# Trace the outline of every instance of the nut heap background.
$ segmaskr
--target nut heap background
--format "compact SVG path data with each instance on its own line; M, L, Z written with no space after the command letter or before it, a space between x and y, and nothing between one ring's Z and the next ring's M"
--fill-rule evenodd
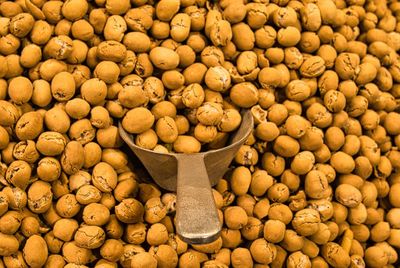
M207 1L203 0L68 0L64 1L24 0L8 1L0 0L0 257L0 267L220 267L397 267L400 247L400 124L399 104L400 92L400 62L397 52L400 48L400 2L380 0L256 0L252 2L244 0ZM174 234L175 194L161 191L156 185L146 182L129 161L116 125L121 119L126 130L136 135L135 141L139 146L160 151L194 152L223 146L228 136L240 122L239 108L251 108L256 124L254 132L236 155L232 168L213 190L223 227L221 238L207 245L187 245Z

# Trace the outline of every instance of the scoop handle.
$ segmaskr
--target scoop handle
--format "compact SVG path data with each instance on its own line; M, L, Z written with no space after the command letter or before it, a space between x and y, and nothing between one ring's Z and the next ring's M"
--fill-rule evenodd
M178 164L177 181L177 193L176 216L176 229L177 233L182 240L190 244L205 244L215 241L219 236L221 229L221 225L211 189L210 183L204 161L204 155L200 154L186 154L177 157Z

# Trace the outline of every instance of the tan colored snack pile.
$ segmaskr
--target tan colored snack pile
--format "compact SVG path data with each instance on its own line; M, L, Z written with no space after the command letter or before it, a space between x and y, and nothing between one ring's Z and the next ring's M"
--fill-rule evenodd
M20 0L12 1L0 0L0 267L100 267L149 268L198 267L215 268L338 267L399 267L400 235L400 88L400 3L396 0L157 0ZM166 192L151 182L134 166L118 133L118 121L132 135L137 146L160 152L194 153L223 147L241 122L240 109L251 109L255 123L254 131L236 155L230 170L212 190L222 225L221 236L215 241L205 245L189 245L176 236L174 223L176 194Z

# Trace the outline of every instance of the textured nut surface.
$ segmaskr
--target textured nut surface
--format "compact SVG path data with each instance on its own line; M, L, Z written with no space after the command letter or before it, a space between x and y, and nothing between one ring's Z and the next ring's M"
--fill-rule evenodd
M9 1L1 0L0 5L0 257L0 267L261 267L395 267L398 263L400 243L400 151L400 61L398 55L400 47L400 6L397 1L331 0L301 1L277 0L158 0L68 0L64 1L28 0ZM221 226L220 236L207 244L191 245L178 232L176 221L181 197L160 187L142 163L132 155L119 133L119 123L137 146L163 155L173 153L204 153L229 147L242 122L245 110L253 117L254 128L232 158L228 169L211 188ZM172 171L165 170L166 179L173 177ZM218 170L206 170L211 177ZM158 169L164 169L165 163L161 161Z

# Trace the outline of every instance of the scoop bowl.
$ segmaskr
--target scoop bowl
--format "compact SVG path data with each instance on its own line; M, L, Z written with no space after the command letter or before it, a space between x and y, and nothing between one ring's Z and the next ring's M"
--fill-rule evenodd
M121 122L119 122L119 131L120 135L134 153L139 159L156 183L161 187L169 191L177 192L176 215L175 223L177 233L182 240L191 244L202 244L209 243L217 239L222 228L211 190L211 186L215 186L225 173L238 150L242 146L253 129L254 123L253 117L249 109L242 111L242 120L238 129L230 135L230 140L228 145L222 148L199 153L190 154L172 153L161 153L139 147L134 142L133 136L125 131L122 126Z

